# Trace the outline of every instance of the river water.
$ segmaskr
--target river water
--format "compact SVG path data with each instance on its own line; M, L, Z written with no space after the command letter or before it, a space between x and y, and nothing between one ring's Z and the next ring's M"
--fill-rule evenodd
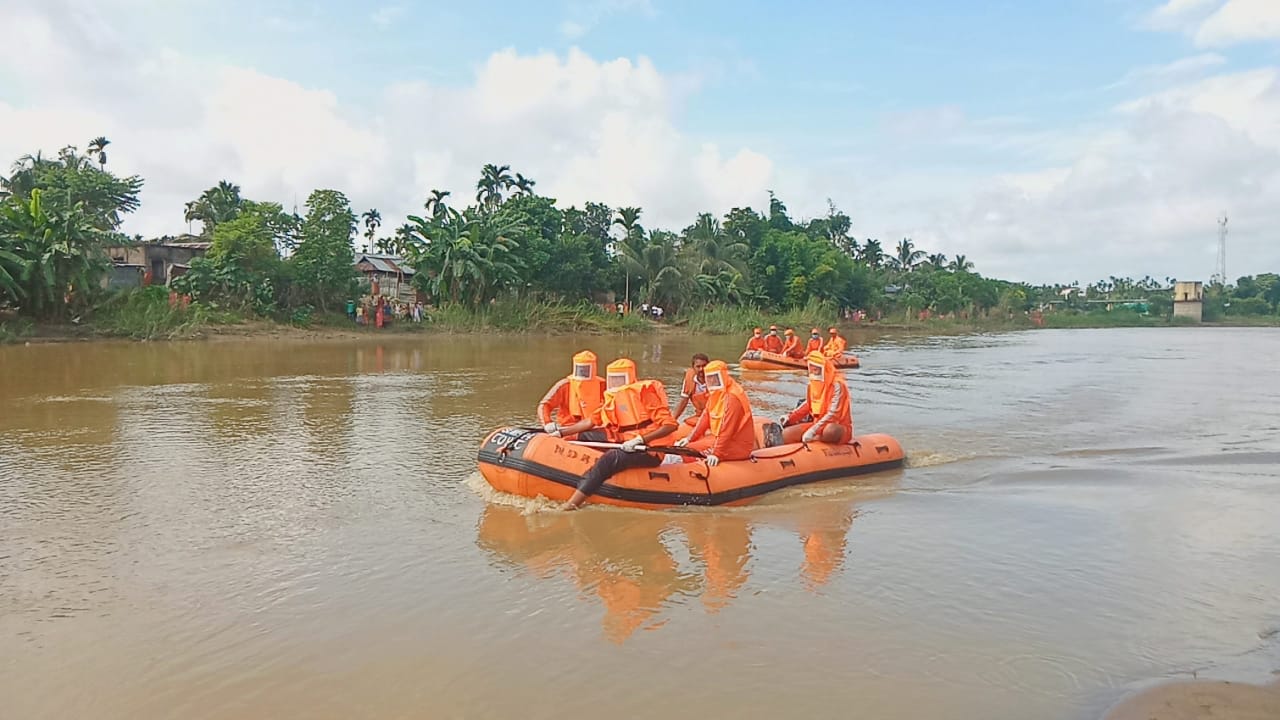
M493 494L475 472L477 442L495 425L530 422L536 401L584 346L606 361L624 353L675 390L692 351L736 359L742 339L401 337L387 340L35 345L0 348L0 709L2 718L523 718L1097 718L1118 699L1156 680L1197 676L1261 681L1280 665L1280 332L1262 329L1178 328L1141 330L1047 331L949 337L851 336L864 368L849 374L857 431L894 434L910 455L907 469L781 491L748 508L645 511L598 508L565 514ZM774 417L804 392L800 373L738 373L756 408Z

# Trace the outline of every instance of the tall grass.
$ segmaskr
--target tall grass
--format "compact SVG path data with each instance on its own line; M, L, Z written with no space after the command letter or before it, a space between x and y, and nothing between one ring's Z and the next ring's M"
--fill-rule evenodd
M176 339L196 336L210 325L236 323L240 319L233 314L215 311L202 304L194 302L184 309L180 304L170 307L167 288L155 286L117 293L95 308L89 320L90 325L98 334L137 339Z
M824 330L839 321L839 313L832 305L811 298L804 307L782 311L772 312L749 306L736 307L724 306L694 310L678 319L679 324L695 332L707 334L735 334L748 333L755 327L766 328L773 323L784 329L790 327L803 337L813 326Z
M24 318L4 322L0 322L0 344L13 343L21 341L33 333L33 323L29 320Z
M485 330L505 332L561 332L620 333L646 332L652 329L651 324L643 318L633 315L622 317L609 313L590 303L568 304L530 301L500 300L492 304L474 308L461 305L447 305L428 311L426 321L431 329L449 332L467 332Z

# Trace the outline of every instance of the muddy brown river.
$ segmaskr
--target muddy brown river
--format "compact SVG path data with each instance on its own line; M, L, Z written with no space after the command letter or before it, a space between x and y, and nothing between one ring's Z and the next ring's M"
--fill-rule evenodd
M606 361L625 353L675 393L693 351L734 361L745 339L403 337L380 340L40 345L0 347L0 717L125 719L554 718L804 718L1094 719L1123 697L1158 680L1193 677L1265 682L1280 662L1280 333L1268 329L1175 328L1139 330L1047 331L950 337L850 336L864 369L849 372L857 430L894 434L909 454L906 469L784 490L746 508L645 511L592 507L571 514L492 493L476 471L476 445L496 425L531 422L536 401L584 346ZM801 373L737 372L757 409L774 417L804 393Z

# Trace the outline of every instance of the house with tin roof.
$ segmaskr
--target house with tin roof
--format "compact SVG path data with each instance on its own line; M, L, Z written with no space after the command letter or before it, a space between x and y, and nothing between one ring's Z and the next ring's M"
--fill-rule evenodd
M371 294L379 294L401 302L412 303L417 301L417 294L411 283L416 271L408 265L404 258L388 254L366 253L357 253L355 257L355 266L371 283Z

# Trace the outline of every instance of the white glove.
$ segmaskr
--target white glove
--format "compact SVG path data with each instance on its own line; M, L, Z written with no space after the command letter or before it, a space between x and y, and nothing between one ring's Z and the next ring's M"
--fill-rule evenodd
M815 427L811 427L805 431L802 437L802 442L807 443L814 442L818 437L818 432Z
M716 466L720 461L716 455L710 454L705 455L705 461L708 467L712 467Z
M548 434L557 437L561 437L560 426L555 422L549 422L544 427L544 431Z
M689 441L688 437L684 437L677 440L674 444L675 447L683 447L687 446Z
M639 448L643 445L643 439L641 436L637 436L624 441L621 445L621 449L625 452L631 453L632 452L637 452Z

